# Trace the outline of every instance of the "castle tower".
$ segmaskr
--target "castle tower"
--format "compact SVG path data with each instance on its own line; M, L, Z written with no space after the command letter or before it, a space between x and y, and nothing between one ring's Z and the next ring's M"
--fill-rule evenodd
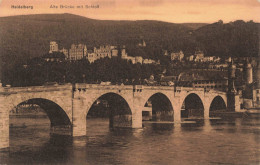
M51 41L50 44L50 48L49 53L56 52L58 52L59 51L58 46L58 45L55 41Z

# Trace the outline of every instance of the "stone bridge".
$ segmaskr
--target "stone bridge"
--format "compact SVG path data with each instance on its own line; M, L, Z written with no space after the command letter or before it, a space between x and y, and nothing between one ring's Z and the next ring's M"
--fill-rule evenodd
M209 113L211 109L213 109L221 104L223 109L239 110L238 96L234 95L229 95L228 93L200 88L172 87L166 86L118 85L79 84L65 84L63 85L24 87L0 87L0 148L4 148L9 146L9 112L20 104L24 104L28 103L33 104L37 104L43 109L44 109L51 122L51 127L60 126L68 126L71 130L73 136L82 136L86 135L86 127L87 123L86 117L89 111L98 100L103 99L108 100L109 104L114 108L110 122L113 122L113 117L128 116L128 127L137 128L142 128L142 112L145 108L149 107L148 102L150 100L152 104L152 111L156 111L163 108L164 110L169 111L172 116L172 120L175 123L181 123L181 109L186 108L184 107L195 108L199 103L203 112L203 116L205 119L209 118Z

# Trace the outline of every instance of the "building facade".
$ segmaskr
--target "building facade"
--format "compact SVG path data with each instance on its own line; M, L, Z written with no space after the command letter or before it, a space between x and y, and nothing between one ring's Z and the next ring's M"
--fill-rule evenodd
M180 52L175 52L171 53L171 58L172 62L174 60L182 61L183 57L184 59L184 54L181 50Z
M113 57L111 55L111 47L108 45L104 46L100 46L100 48L98 48L94 47L94 52L96 55L98 59L108 57L109 58Z
M204 53L201 51L196 51L194 57L195 55L194 61L197 62L203 62L204 57Z
M50 48L49 53L58 52L59 51L57 42L53 41L50 41Z
M97 55L93 52L88 52L87 56L87 60L91 63L94 63L97 59Z
M83 44L77 44L79 45L73 44L72 44L70 49L69 50L69 60L71 61L76 60L80 60L86 57L84 56L87 56L87 46Z

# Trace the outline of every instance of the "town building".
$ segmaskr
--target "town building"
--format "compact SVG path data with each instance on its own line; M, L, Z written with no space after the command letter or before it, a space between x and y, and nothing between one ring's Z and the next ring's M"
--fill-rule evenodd
M172 52L171 54L171 58L172 62L174 60L182 61L182 60L184 57L184 55L182 51L178 52Z
M157 62L155 60L149 59L144 59L143 62L143 64L155 64Z
M201 51L196 51L194 57L195 55L194 61L197 62L203 62L204 57L204 53Z
M118 55L118 50L115 48L113 48L111 52L112 53L112 57L117 57Z
M122 59L126 59L128 55L127 56L126 50L124 45L123 48L121 50L121 57Z
M69 59L69 53L67 49L64 48L60 50L58 51L61 52L65 55L65 57L66 60Z
M193 61L194 59L194 55L190 55L192 56L189 56L185 59L188 61Z
M97 58L98 59L107 57L110 58L112 57L111 52L111 47L108 45L104 46L100 46L100 48L98 48L94 47L94 53L96 54Z
M206 57L205 57L201 60L204 62L213 62L215 57L213 56L208 56Z
M213 61L217 63L220 62L221 58L219 57L214 57Z
M142 64L143 62L143 57L140 56L136 56L135 58L135 62L138 63Z
M177 87L178 86L189 87L200 88L213 89L222 91L226 91L228 86L228 84L227 71L207 70L203 70L193 69L195 70L185 71L183 72L178 75L178 78L175 83Z

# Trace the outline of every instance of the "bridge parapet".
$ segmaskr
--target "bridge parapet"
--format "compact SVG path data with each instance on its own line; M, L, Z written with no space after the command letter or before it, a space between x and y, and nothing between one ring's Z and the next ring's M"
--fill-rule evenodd
M200 88L186 87L182 87L182 90L185 91L204 91L205 89L204 88Z
M176 93L185 92L195 91L199 92L204 91L204 88L200 88L186 87L175 87L174 90Z
M185 91L187 92L191 91L204 92L202 91L209 93L213 93L223 95L227 94L226 93L226 92L213 89L207 88L202 88L188 87L176 87L175 90L177 92Z
M93 84L77 83L76 82L74 89L75 90L81 91L84 90L82 91L89 89L93 89L102 90L100 89L105 90L103 89L114 90L112 89L118 90L122 89L133 90L133 86L131 85L109 85Z
M36 92L49 91L57 91L67 89L65 90L70 89L72 89L72 85L70 84L65 84L63 85L54 85L38 86L22 87L1 87L0 94L4 94L21 93Z
M146 90L168 90L166 91L171 90L172 90L173 92L174 88L175 87L169 86L143 86L143 89Z

